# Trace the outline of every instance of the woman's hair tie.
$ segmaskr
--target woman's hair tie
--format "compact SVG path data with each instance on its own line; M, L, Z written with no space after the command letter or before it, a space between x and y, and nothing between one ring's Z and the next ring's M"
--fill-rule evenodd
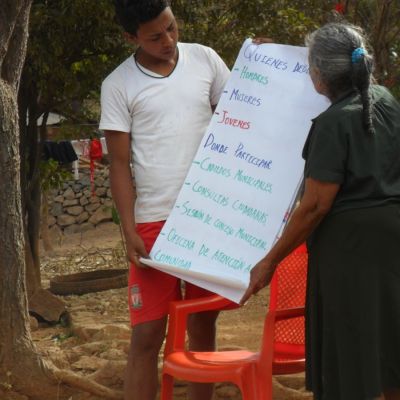
M367 52L364 48L360 47L359 47L352 51L351 59L353 64L360 62L363 57L367 54Z

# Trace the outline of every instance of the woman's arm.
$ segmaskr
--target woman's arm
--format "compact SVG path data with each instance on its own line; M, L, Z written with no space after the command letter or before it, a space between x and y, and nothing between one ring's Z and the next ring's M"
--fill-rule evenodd
M250 296L269 284L277 265L292 251L307 239L307 238L318 225L331 208L334 200L341 185L334 183L322 182L308 177L305 181L305 189L304 194L299 205L293 213L281 237L272 248L267 255L256 264L252 269L250 275L250 283L245 293L239 304L244 304Z

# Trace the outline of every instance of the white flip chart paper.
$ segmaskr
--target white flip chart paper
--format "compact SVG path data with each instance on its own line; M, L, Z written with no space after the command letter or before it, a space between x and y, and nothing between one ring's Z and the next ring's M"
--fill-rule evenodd
M308 71L307 48L273 44L254 45L249 38L243 44L217 108L197 152L173 209L150 254L151 260L141 260L145 263L235 301L239 301L248 285L250 269L269 251L281 230L288 210L291 206L303 174L304 163L301 154L313 118L329 106L327 100L315 92Z

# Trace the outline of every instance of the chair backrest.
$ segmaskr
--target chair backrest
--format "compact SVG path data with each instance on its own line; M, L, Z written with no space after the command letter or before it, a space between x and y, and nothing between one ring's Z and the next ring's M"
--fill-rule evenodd
M296 308L305 306L305 300L308 258L305 243L296 249L283 260L278 266L274 274L270 287L270 296L269 311L275 311ZM274 334L274 353L282 355L286 354L286 357L295 357L304 354L305 333L304 330L304 316L275 322Z

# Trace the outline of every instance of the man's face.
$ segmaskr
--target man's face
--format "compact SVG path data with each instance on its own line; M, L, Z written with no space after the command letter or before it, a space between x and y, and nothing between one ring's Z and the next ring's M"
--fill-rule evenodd
M138 29L136 35L129 35L129 39L133 41L136 45L140 46L141 50L149 56L157 60L162 60L169 61L175 57L178 38L178 29L176 21L171 9L168 6L158 17L148 22L141 24Z

